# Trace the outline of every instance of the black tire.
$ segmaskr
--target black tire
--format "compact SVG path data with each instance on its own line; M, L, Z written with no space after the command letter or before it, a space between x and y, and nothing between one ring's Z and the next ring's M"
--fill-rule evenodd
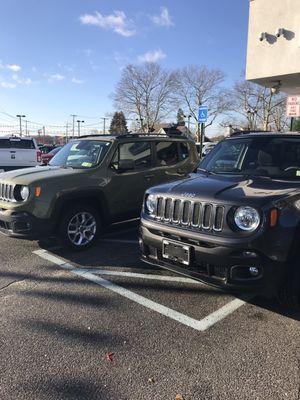
M101 220L98 211L91 206L78 204L65 211L59 226L59 235L61 240L64 245L76 251L83 251L93 246L98 237L101 230Z
M292 262L292 266L290 269L289 275L286 280L286 281L279 290L277 297L280 304L281 305L291 310L296 311L300 311L300 265L295 256Z

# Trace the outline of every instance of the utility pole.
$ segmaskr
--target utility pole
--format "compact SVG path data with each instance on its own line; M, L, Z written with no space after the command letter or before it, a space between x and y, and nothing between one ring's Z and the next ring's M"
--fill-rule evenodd
M66 132L65 143L68 143L68 121L66 124Z
M80 123L84 123L86 121L82 120L77 120L78 126L78 137L80 137Z
M102 118L103 122L103 134L106 134L106 120L108 120L108 118L104 117Z
M69 116L71 116L73 120L72 129L72 135L74 138L75 134L75 118L78 116L76 115L72 114Z
M28 121L26 119L25 122L25 136L28 136L28 132L27 125Z
M23 115L18 114L18 115L15 116L19 118L20 130L20 136L22 136L22 118L24 118L27 116Z
M43 126L42 130L43 128L43 143L45 146L45 126Z
M190 120L192 116L190 113L187 117L188 119L188 134L190 134ZM184 118L186 118L186 115L184 115Z

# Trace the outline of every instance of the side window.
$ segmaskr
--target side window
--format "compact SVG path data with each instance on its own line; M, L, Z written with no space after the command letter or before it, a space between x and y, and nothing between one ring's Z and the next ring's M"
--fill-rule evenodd
M158 142L156 143L157 165L160 166L171 166L177 164L179 160L178 153L177 142L169 142L165 141L167 142Z
M146 169L151 167L151 146L150 142L144 142L139 141L135 142L120 144L113 158L112 163L113 167L117 170L120 161L132 160L134 163L135 170L141 170Z
M8 139L0 139L0 149L10 148L10 140Z
M189 144L186 142L180 142L179 145L180 152L179 153L179 160L182 161L186 160L189 156Z

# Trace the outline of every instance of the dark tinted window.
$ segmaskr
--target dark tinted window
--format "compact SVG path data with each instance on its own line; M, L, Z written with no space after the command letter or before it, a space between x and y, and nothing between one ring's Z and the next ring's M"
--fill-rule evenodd
M10 140L8 139L0 139L0 149L10 148Z
M177 145L177 142L169 142L165 141L167 142L160 142L156 143L157 163L158 166L168 166L175 165L179 161Z
M10 139L11 148L24 149L35 149L35 146L33 140L22 139L20 140Z
M35 146L33 140L23 139L0 139L0 148L4 149L5 148L24 149L35 149Z
M135 169L145 169L151 167L151 145L149 142L145 142L137 141L138 142L120 144L116 153L113 160L114 169L118 169L118 164L120 160L134 160Z

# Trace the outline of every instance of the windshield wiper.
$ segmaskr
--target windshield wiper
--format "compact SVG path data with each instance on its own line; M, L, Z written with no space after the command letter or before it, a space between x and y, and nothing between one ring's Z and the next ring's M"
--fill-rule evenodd
M198 171L205 173L209 175L215 175L217 174L213 172L203 168L197 168Z
M61 165L58 167L65 169L70 169L68 168L73 169L74 169L74 167L69 165Z

